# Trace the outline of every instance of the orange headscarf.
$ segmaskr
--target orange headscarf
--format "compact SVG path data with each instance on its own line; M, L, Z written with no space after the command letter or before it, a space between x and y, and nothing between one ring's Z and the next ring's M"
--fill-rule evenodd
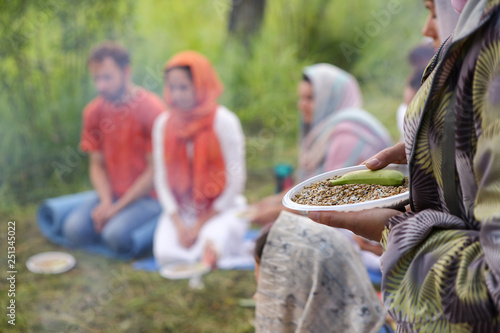
M196 106L190 110L178 110L173 103L167 86L164 91L164 96L170 111L170 116L166 124L164 142L166 167L168 171L168 183L180 205L194 205L199 215L209 209L214 201L221 193L226 186L225 165L219 142L213 127L213 123L218 105L217 98L223 93L223 86L209 60L199 53L192 51L185 51L177 54L169 60L165 66L165 71L176 67L189 66L192 75L192 79L196 95ZM193 142L193 158L191 162L187 154L187 141Z

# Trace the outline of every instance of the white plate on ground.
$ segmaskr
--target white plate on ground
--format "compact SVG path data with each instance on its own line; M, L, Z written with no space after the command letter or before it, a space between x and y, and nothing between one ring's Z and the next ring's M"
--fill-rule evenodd
M308 179L295 186L287 192L282 201L284 206L290 209L303 212L314 211L356 211L381 207L393 208L403 206L409 202L409 191L403 193L384 198L351 204L324 206L298 204L291 199L306 187L318 182L337 176L341 176L352 171L363 170L368 170L367 166L361 165L357 166L349 167L327 172ZM406 164L390 164L384 169L398 170L408 177L408 168Z
M210 267L200 262L198 263L181 263L171 264L161 267L159 271L160 275L168 279L189 279L198 276L204 275L210 271Z
M43 252L32 256L27 260L26 265L29 270L35 273L50 274L57 274L65 272L69 270L75 266L76 262L75 258L71 255L67 253L54 251L55 252Z

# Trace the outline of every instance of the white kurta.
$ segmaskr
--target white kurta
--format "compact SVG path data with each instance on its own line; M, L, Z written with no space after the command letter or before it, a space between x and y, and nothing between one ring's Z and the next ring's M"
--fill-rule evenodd
M243 249L241 245L248 226L248 221L238 217L246 208L246 201L242 194L246 179L245 154L245 145L244 136L240 122L236 115L223 106L219 106L216 113L213 126L221 147L226 169L226 186L221 194L213 203L213 207L218 213L204 224L200 232L198 239L192 247L184 248L179 241L176 228L171 218L172 213L179 213L188 227L196 223L196 215L192 212L179 209L178 204L169 187L164 155L164 130L169 116L165 113L157 117L153 129L153 155L155 171L155 186L163 212L161 216L155 233L153 251L157 262L160 266L175 262L195 262L200 260L207 241L211 241L219 254L219 259L228 259L241 255ZM188 145L188 156L192 159L192 145Z

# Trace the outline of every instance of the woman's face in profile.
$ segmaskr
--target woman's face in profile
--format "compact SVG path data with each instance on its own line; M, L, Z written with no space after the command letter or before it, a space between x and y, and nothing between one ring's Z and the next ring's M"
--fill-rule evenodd
M299 111L301 112L303 118L303 122L307 124L311 124L313 117L314 104L313 97L313 91L312 84L307 81L303 80L299 83L298 90L298 96L299 98L297 103Z
M168 89L173 103L176 108L184 110L189 110L193 109L196 105L196 95L194 86L189 74L186 70L179 68L173 68L167 72L166 79L166 84L165 89Z
M433 45L436 49L440 47L442 41L440 40L439 35L438 18L436 14L435 6L434 1L430 0L426 0L425 3L426 8L430 11L426 22L423 28L422 33L424 36L429 37L433 39Z

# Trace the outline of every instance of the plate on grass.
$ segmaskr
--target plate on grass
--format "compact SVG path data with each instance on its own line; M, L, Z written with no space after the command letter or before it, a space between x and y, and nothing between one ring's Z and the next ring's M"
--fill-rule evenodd
M43 252L32 256L27 260L26 265L29 270L35 273L50 274L57 274L65 272L69 270L75 266L76 262L75 258L71 255L67 253L63 252L51 251L53 252Z
M168 279L189 279L198 276L204 275L210 271L210 267L203 263L199 262L197 263L181 263L171 264L161 267L159 271L160 275Z
M306 187L319 182L354 171L361 170L368 170L367 166L361 165L357 166L349 167L327 172L308 179L295 186L287 192L282 201L284 206L290 209L303 212L316 211L356 211L381 207L392 208L399 208L409 203L409 191L383 198L355 203L349 204L328 205L328 206L298 204L291 199L297 195ZM397 170L403 173L408 178L408 166L405 164L391 164L383 169Z

